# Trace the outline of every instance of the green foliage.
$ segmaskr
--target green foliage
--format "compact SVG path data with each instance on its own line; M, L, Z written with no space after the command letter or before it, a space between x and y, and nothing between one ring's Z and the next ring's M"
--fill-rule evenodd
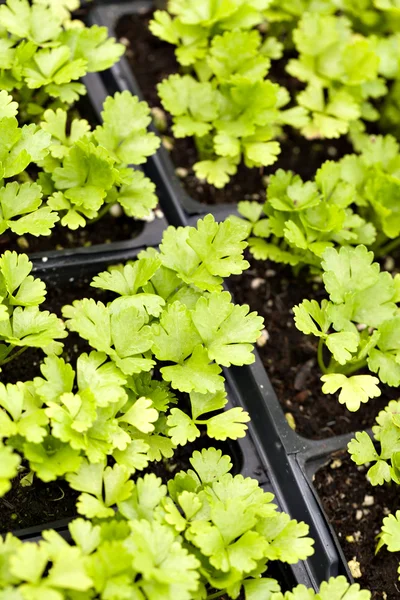
M142 253L136 261L100 274L92 282L92 286L116 293L118 297L106 304L89 299L80 300L62 309L67 321L67 327L88 341L92 347L110 358L126 380L128 389L135 393L137 386L136 380L159 364L162 378L176 390L190 394L190 415L178 408L172 409L164 425L174 447L200 436L201 426L205 427L209 436L221 440L244 437L248 415L238 408L214 414L225 407L227 402L221 366L252 364L254 360L252 348L262 329L262 319L254 313L249 313L248 305L238 306L233 304L229 293L222 290L223 278L235 273L240 273L249 265L243 258L245 227L237 220L229 219L219 225L210 214L198 223L197 227L167 228L159 252L151 250ZM158 408L156 401L142 404L138 394L134 406L119 420L134 426L135 421L145 443L151 443L149 433L155 429L152 424L158 417L157 409L165 412L166 406ZM130 461L130 449L118 446L117 461ZM114 403L108 410L109 418L115 418L117 411L126 409ZM149 452L159 453L154 446ZM153 398L144 393L144 398Z
M357 137L357 149L361 154L345 156L340 162L341 174L342 179L352 185L355 190L354 200L357 205L357 211L368 221L374 225L378 232L378 242L374 250L381 255L385 255L387 239L397 239L400 234L400 215L398 209L398 200L400 192L400 160L399 145L395 138L389 135L385 136L370 136L362 135Z
M87 121L77 119L72 121L69 134L67 134L67 114L61 110L45 112L41 128L52 135L49 156L41 164L44 170L41 180L49 195L48 204L61 217L61 225L74 229L85 226L87 220L96 219L118 201L126 214L131 217L140 218L146 217L157 204L154 184L139 171L128 168L128 165L138 165L144 163L149 155L155 152L160 142L153 133L147 132L146 128L150 121L148 105L126 91L109 98L104 102L103 124L90 133Z
M49 235L56 222L71 229L85 226L87 221L99 218L118 201L126 215L139 219L147 216L157 203L154 184L140 172L127 166L142 164L159 147L159 139L145 129L150 121L148 106L126 91L108 98L104 105L103 124L91 133L89 124L84 119L74 119L69 123L67 112L61 109L45 111L39 126L32 124L19 127L16 117L17 105L3 89L0 93L0 171L3 181L0 191L0 235L8 230L18 235L30 234L36 236ZM123 127L121 116L129 117L129 127ZM31 173L39 170L36 182L32 180ZM17 177L19 181L6 182L3 180Z
M368 463L372 463L368 471L367 476L372 485L382 485L386 482L393 481L397 484L400 484L400 422L398 414L400 406L400 401L392 400L385 409L378 414L373 430L373 442L366 432L359 432L349 444L348 449L352 459L357 465L363 465Z
M350 584L344 576L331 577L327 582L322 582L319 593L307 588L303 585L299 585L295 589L284 594L280 593L265 597L268 600L371 600L371 592L365 590L361 590L359 584ZM252 596L246 597L246 600L252 600ZM256 600L256 596L253 598Z
M300 586L282 596L277 580L259 576L270 559L291 563L312 554L312 540L307 537L308 527L289 518L287 514L277 512L272 494L263 492L253 480L229 475L230 459L213 449L193 454L191 461L194 470L179 473L172 481L169 489L154 475L146 475L133 484L128 499L120 501L118 513L104 513L95 523L79 518L69 524L71 541L67 542L55 531L44 531L40 542L22 542L10 534L1 540L2 572L0 583L0 598L26 600L40 597L47 600L134 598L142 600L203 600L216 589L229 598L237 598L243 588L247 600L263 597L270 600L295 600L305 597L318 600L369 600L370 592L361 592L357 584L351 585L342 576L322 584L319 594ZM81 495L94 497L96 485L88 473L75 476L74 487L87 490ZM108 466L104 471L105 491L113 478L113 489L123 487L122 478ZM235 508L242 517L241 523L231 517Z
M340 389L339 401L345 404L349 410L355 411L370 398L380 395L380 391L376 384L380 381L394 387L400 385L400 370L399 366L400 346L398 306L399 298L399 285L398 275L394 278L387 272L381 272L378 263L373 263L373 252L368 252L364 245L354 248L342 247L339 252L329 247L323 254L323 279L329 299L321 302L305 300L299 305L294 307L295 324L298 329L307 335L311 334L319 338L318 361L324 375L321 379L324 383L322 391L326 393L333 393ZM378 375L379 379L370 375L351 375L367 366ZM329 365L325 364L326 355L329 355Z
M357 196L356 188L351 182L344 179L340 163L326 161L317 172L314 181L303 182L301 178L290 171L279 170L270 178L267 190L267 199L263 207L255 202L240 202L238 206L240 214L246 219L249 230L249 248L256 259L271 260L295 266L308 265L315 268L320 267L322 255L327 248L339 245L356 245L361 243L371 246L376 238L375 226L352 209Z
M287 66L288 73L307 84L306 89L297 95L297 103L312 113L312 120L301 131L311 139L316 137L335 138L348 132L351 123L360 119L375 120L380 116L369 100L386 95L387 89L384 81L380 76L380 59L374 38L353 34L350 21L346 17L320 14L313 12L305 12L292 35L299 57L290 60Z
M86 93L86 87L78 80L87 73L100 71L111 67L123 55L124 47L108 37L106 28L95 26L88 28L81 23L71 23L70 11L76 9L80 4L75 0L35 0L32 4L26 0L8 0L0 9L0 46L2 50L0 88L15 93L22 106L22 119L42 114L45 108L67 107L77 100L79 96Z
M284 124L296 126L304 125L307 120L306 110L297 107L283 110L291 98L285 88L264 79L270 65L269 57L263 54L260 35L257 31L247 32L233 31L214 37L207 60L207 77L201 77L199 82L193 75L172 75L157 86L164 108L173 115L173 134L178 138L194 136L200 159L194 166L196 176L219 188L223 187L236 172L238 164L243 160L248 168L273 165L280 151L279 143L275 140Z
M269 5L272 0L246 0L228 1L221 3L214 0L205 0L200 8L194 0L170 0L168 4L168 11L156 11L153 19L150 23L150 30L156 36L176 46L176 56L179 63L184 66L192 65L204 60L211 41L215 35L234 30L249 30L264 22L263 12Z
M67 336L63 322L54 314L39 309L45 298L46 290L44 283L30 275L32 268L32 264L24 254L19 255L15 252L6 251L0 258L0 365L10 361L18 354L29 347L42 348L46 354L55 353L61 353L63 343L59 341Z
M291 99L286 89L266 79L272 59L281 58L282 44L272 37L263 42L260 32L252 28L262 20L261 12L270 2L228 2L223 7L210 2L208 9L202 12L190 2L177 3L171 2L169 6L170 13L178 15L174 20L167 12L157 11L150 27L157 36L179 46L177 53L178 61L187 66L192 64L195 74L175 74L158 84L159 95L164 107L173 117L173 132L176 138L194 137L200 160L193 166L197 177L219 188L224 188L242 160L248 168L273 165L280 151L280 146L276 139L280 133L283 125L306 126L308 119L306 110L299 107L284 109ZM178 32L181 28L194 27L198 33L181 37ZM221 19L222 13L231 14L236 11L235 17Z

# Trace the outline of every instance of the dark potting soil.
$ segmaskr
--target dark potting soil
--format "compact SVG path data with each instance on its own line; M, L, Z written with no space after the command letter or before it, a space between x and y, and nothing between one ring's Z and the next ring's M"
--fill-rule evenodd
M309 280L306 269L297 277L293 275L292 269L269 261L258 261L246 255L252 267L241 275L230 277L229 284L237 303L250 305L251 310L256 311L264 317L268 338L265 345L257 347L261 358L280 402L290 422L294 422L298 433L308 438L319 439L367 428L372 426L379 411L383 409L391 399L398 397L398 390L381 385L382 393L381 397L371 400L355 413L350 412L338 402L337 395L322 394L320 378L321 374L317 361L317 339L312 336L306 336L295 327L292 308L306 298L321 301L325 296L320 284Z
M358 561L362 577L356 578L360 586L372 592L372 600L397 600L400 596L400 584L397 571L400 560L400 552L390 553L384 546L375 557L376 536L380 531L383 519L389 512L394 514L399 508L399 495L397 486L388 485L373 487L366 479L367 468L355 466L345 451L334 456L328 465L317 472L314 482L328 518L337 534L347 561Z
M26 235L19 238L11 233L0 236L0 254L6 250L13 250L30 254L37 252L44 252L54 250L58 250L93 246L97 244L107 244L113 242L128 240L136 237L143 230L144 223L133 219L124 215L117 217L107 214L94 224L88 224L85 228L80 228L74 231L56 224L52 231L50 236L44 236L36 237L32 235Z
M0 498L0 534L12 531L18 533L19 530L46 524L59 520L76 516L75 502L79 493L71 489L66 481L60 480L46 483L35 477L31 485L21 485L21 480L30 472L27 466L13 481L12 488L4 497Z
M168 120L168 128L165 134L164 145L170 150L173 164L180 169L176 173L182 177L182 184L191 197L205 204L236 203L242 200L263 200L265 196L265 185L262 177L270 175L280 168L290 169L299 174L305 179L312 178L317 170L325 160L339 158L352 151L351 145L343 138L336 140L307 140L290 128L286 128L280 139L281 153L277 161L273 166L263 169L247 168L243 165L239 166L238 172L223 189L218 189L197 179L192 169L193 164L198 161L197 151L191 138L173 139L170 120ZM156 85L170 75L182 71L175 58L173 46L153 36L148 27L153 14L151 10L143 14L136 14L125 16L117 23L116 30L117 37L127 46L126 58L130 64L144 96L151 107L162 107L157 94ZM299 82L287 75L283 68L284 61L274 61L269 76L278 83L287 87L293 92L297 91Z

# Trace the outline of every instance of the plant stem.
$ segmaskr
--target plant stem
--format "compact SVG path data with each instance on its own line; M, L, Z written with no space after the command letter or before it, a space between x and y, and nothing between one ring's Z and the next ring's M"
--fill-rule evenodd
M323 354L324 342L322 338L320 337L319 339L317 355L318 363L321 370L324 374L328 372L328 370L324 362Z
M400 246L400 237L397 237L397 238L388 243L377 250L376 254L381 257L385 256L389 254L398 247Z
M97 216L97 217L94 218L88 221L89 226L90 225L95 223L98 221L109 212L113 204L114 203L106 203L99 212Z
M19 356L29 348L27 347L23 347L21 348L13 354L9 356L2 361L0 362L0 366L2 366L10 362Z
M221 598L225 592L223 591L219 591L210 595L207 595L206 600L215 600L213 599Z
M348 368L343 370L344 375L350 375L366 366L367 366L367 361L366 359L362 359L351 365Z

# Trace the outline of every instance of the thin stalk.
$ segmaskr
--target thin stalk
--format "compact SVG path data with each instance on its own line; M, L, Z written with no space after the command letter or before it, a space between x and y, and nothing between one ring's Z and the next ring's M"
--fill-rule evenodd
M207 595L206 600L213 600L219 598L221 598L224 594L226 592L222 591L218 591L220 592L216 592L210 595Z
M19 356L29 348L27 347L23 347L14 353L15 354L10 355L2 361L0 361L0 366L2 366L10 362Z
M324 361L323 354L324 343L322 338L320 336L318 346L317 357L318 363L322 373L326 374L328 371Z
M348 375L350 375L355 372L367 366L367 360L363 359L344 369L342 367L343 374Z
M376 252L377 255L381 257L385 256L389 254L400 246L400 237L398 237L390 242L389 242L385 245L381 246Z
M99 212L97 216L97 217L94 218L88 221L89 226L90 225L95 223L98 221L109 212L113 204L114 203L106 203Z

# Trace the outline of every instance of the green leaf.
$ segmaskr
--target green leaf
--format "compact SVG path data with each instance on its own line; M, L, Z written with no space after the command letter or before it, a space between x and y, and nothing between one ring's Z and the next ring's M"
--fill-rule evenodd
M160 144L160 139L153 134L146 131L151 120L149 106L144 102L139 102L138 98L131 95L129 91L118 92L112 97L108 97L104 104L102 113L103 125L96 128L94 135L98 143L103 146L121 163L138 165L144 163L147 157L153 154L158 148Z
M35 4L31 7L27 0L7 0L7 4L0 7L0 24L10 33L20 38L28 38L39 45L43 43L57 38L61 32L61 25L60 21L54 13L45 6L40 4Z
M112 291L122 296L133 296L137 293L139 289L144 287L154 275L160 267L160 261L157 255L152 257L143 257L134 262L129 262L121 268L111 268L109 272L104 272L93 278L91 285L93 287Z
M18 548L15 554L11 557L10 564L10 568L11 572L18 580L22 580L34 584L39 582L47 566L50 557L48 551L44 545L39 545L31 542L24 544Z
M253 312L248 314L249 309L248 305L240 306L230 303L231 297L228 292L217 293L213 292L207 298L202 297L197 301L195 309L192 313L192 320L206 347L210 358L223 366L250 364L254 362L253 345L261 333L263 325L263 319Z
M201 137L208 133L211 129L211 123L218 115L218 93L209 82L201 82L197 81L191 76L174 74L169 77L158 84L157 88L163 107L174 116L173 133L178 138L196 135Z
M63 322L57 316L46 311L40 311L37 306L29 306L26 308L16 307L8 325L4 325L5 322L0 322L0 335L6 343L21 347L25 346L42 348L48 354L53 352L60 353L62 349L62 343L55 341L67 337Z
M225 390L221 390L215 394L213 393L204 394L200 394L197 392L192 392L190 395L190 399L192 410L192 415L195 420L200 416L210 412L219 410L225 407L227 403L227 395Z
M327 314L327 310L329 303L325 300L321 301L321 305L315 300L305 300L299 305L294 307L293 309L295 325L301 331L306 334L312 334L318 337L324 337L330 326L331 322Z
M238 203L238 210L241 215L252 223L256 223L260 218L263 213L263 205L257 202L243 201Z
M59 477L78 469L82 459L79 452L73 449L68 445L62 443L53 437L49 437L41 444L26 443L23 447L23 452L25 457L29 462L30 468L36 472L39 478L46 482L55 480Z
M0 258L1 288L4 288L11 295L10 303L14 305L29 306L34 306L43 302L46 294L46 289L45 285L41 280L33 278L30 274L33 267L26 254L18 254L14 252L7 251L2 254Z
M16 116L18 111L18 103L14 101L12 96L5 90L0 90L0 119L8 118Z
M350 454L353 461L358 465L362 465L368 462L372 462L378 460L379 456L375 449L374 445L368 433L364 431L365 432L357 432L355 436L348 445L348 450Z
M201 343L201 339L192 321L192 316L190 312L184 305L179 302L175 302L169 305L161 314L159 324L153 325L153 337L154 341L152 349L157 359L164 361L171 361L179 363L183 362L193 351L196 346Z
M133 405L119 418L119 421L126 422L133 426L140 431L144 433L149 433L154 431L154 422L156 422L159 416L158 411L154 409L152 401L143 397L135 401Z
M204 180L209 184L221 189L229 182L231 176L237 173L237 165L227 158L225 156L214 160L204 160L196 163L193 168L197 178L201 180Z
M123 466L132 474L133 474L137 471L147 468L150 458L149 454L150 446L144 440L138 439L133 439L128 445L125 450L121 450L117 449L113 451L113 456L117 463Z
M84 59L87 63L87 72L96 72L105 70L113 66L121 57L124 54L125 48L122 44L116 43L114 38L109 37L107 28L94 25L90 27L77 27L69 28L61 37L61 41L71 48L71 60Z
M184 445L189 442L193 442L196 438L200 436L200 431L192 419L179 409L173 407L167 420L167 424L169 428L169 435L174 445Z
M250 421L250 415L240 407L235 407L211 418L206 422L208 436L215 439L224 441L227 439L237 439L245 437L247 429L246 423Z
M270 61L265 55L260 53L261 39L260 33L256 30L251 31L228 31L221 35L217 35L212 39L211 46L207 59L208 64L212 71L220 81L229 81L232 76L237 75L250 78L252 80L258 79L262 80L266 75L270 66Z
M195 470L203 484L210 484L219 479L231 470L232 466L230 458L226 455L222 455L222 451L214 448L209 448L201 451L202 452L197 451L193 452L190 462L192 466Z
M249 579L244 582L245 600L259 600L261 597L265 600L273 600L273 594L280 592L280 586L275 579L265 578L264 577L260 579Z
M357 351L359 343L359 337L356 333L348 332L340 332L328 335L326 339L326 344L335 359L339 364L344 365L353 358L353 354Z
M346 375L335 373L322 375L321 379L324 383L322 389L323 393L329 394L334 393L341 389L339 396L339 402L346 405L347 409L353 412L357 411L360 407L362 403L366 403L371 398L380 396L381 392L377 385L379 382L378 378L368 375L359 375L348 377Z
M59 552L53 560L53 564L49 571L46 583L57 588L69 590L74 590L84 592L92 588L93 584L93 580L88 576L85 564L82 559L82 555L79 548L73 547L66 545Z
M368 360L368 366L370 370L378 374L381 381L391 386L396 387L400 384L400 367L399 360L396 355L388 352L383 352L375 348L372 348L369 353Z
M0 189L0 202L3 221L0 225L0 231L5 231L9 228L18 235L22 235L29 233L36 236L41 235L50 235L51 229L59 218L57 214L53 212L47 207L38 208L42 205L42 191L39 185L27 183L20 185L16 182L13 182ZM15 220L15 217L20 217Z
M232 274L239 274L248 267L248 262L243 259L243 251L247 244L243 241L247 234L247 227L238 219L229 218L221 223L216 223L212 215L208 215L203 219L198 221L197 228L177 228L170 227L165 231L160 249L162 262L164 266L176 272L183 281L188 284L192 283L201 289L212 291L217 291L221 290L222 277L227 277ZM175 281L172 290L177 286Z
M391 514L387 516L383 519L383 524L381 532L379 536L380 538L377 550L384 545L386 545L389 552L398 552L400 549L400 511L396 511L395 515Z
M339 252L330 247L325 251L322 266L324 270L323 281L332 301L336 303L344 302L349 293L361 291L375 284L379 276L379 267L378 263L373 263L373 253L368 251L364 246L358 246L355 248L341 247Z
M24 69L24 74L27 85L31 89L36 89L47 86L55 86L58 90L58 86L62 86L85 75L87 71L87 64L86 60L82 59L70 61L70 49L64 45L53 48L45 48L37 51ZM49 92L54 96L55 90L50 87Z
M122 207L126 215L139 219L143 219L149 216L152 209L157 208L158 200L155 190L155 184L140 171L133 171L132 178L130 183L121 187L117 198L119 203Z
M212 215L208 215L203 219L198 221L197 228L189 228L188 245L194 250L210 273L222 277L227 277L233 274L239 274L248 267L248 263L243 258L243 250L246 248L247 244L244 240L246 236L246 231L242 224L236 220L228 218L221 223L216 223Z
M87 555L91 554L99 545L101 541L101 533L100 526L91 524L91 523L81 518L77 518L70 523L68 527L70 533L74 541L84 554Z
M210 360L207 352L201 345L195 347L192 355L181 364L161 368L161 372L164 380L170 382L172 387L182 392L188 392L196 391L200 393L205 393L209 392L214 393L223 389L224 379L220 374L222 369L216 364L210 364Z

